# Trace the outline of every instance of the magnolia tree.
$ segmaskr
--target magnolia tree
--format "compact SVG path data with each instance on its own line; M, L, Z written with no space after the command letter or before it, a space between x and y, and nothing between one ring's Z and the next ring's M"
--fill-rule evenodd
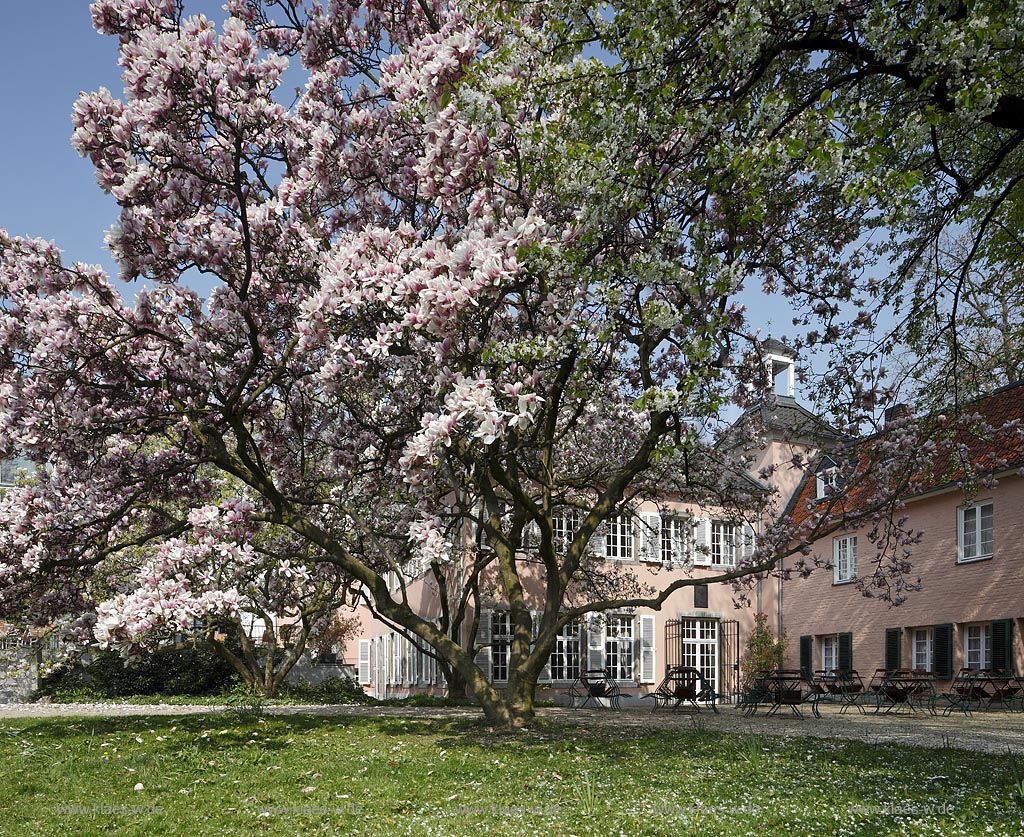
M259 531L251 524L252 505L239 501L225 501L220 504L193 508L179 524L182 535L161 537L133 549L122 549L105 562L103 576L94 576L88 590L90 601L96 601L93 634L101 646L117 648L129 657L147 647L186 642L203 642L233 667L243 682L271 697L310 644L319 634L336 632L339 609L352 601L347 576L328 563L306 561L304 546L287 533Z
M357 588L378 614L434 654L452 683L468 685L494 723L523 724L532 718L535 683L562 626L591 612L661 604L690 578L678 574L653 589L601 566L587 546L605 520L644 500L686 499L753 515L769 500L740 476L742 444L718 444L724 406L753 404L769 386L739 294L749 286L785 291L800 313L804 343L836 343L872 323L858 305L881 287L864 278L863 220L887 211L893 190L918 187L841 140L852 127L812 82L817 45L803 43L803 61L773 63L786 49L765 40L760 5L650 17L657 4L587 10L585 3L475 4L414 1L228 3L229 18L219 26L169 0L99 0L91 6L96 29L119 39L125 91L85 94L73 108L74 142L122 211L107 240L125 282L138 285L131 303L97 267L64 263L54 244L0 237L0 453L22 453L41 465L38 479L0 499L0 608L37 617L93 612L100 641L134 646L153 634L238 615L251 591L290 568ZM849 466L874 486L857 506L877 513L894 503L922 449L908 424L870 462L851 454ZM512 629L507 690L496 690L474 663L475 620L488 584L509 604ZM798 530L778 523L742 566L700 582L756 579L841 519L838 493ZM879 534L878 572L898 593L907 565L900 551L916 536L897 527L895 542ZM852 429L883 397L843 366L837 379L851 390L842 424ZM425 571L442 592L439 619L416 612L405 580ZM540 574L544 615L533 624L524 579ZM866 36L887 39L881 7L861 9ZM537 556L526 563L517 548L527 527L537 533ZM478 523L482 549L461 548L469 521ZM226 502L211 472L243 488ZM305 78L294 96L282 84L301 68ZM815 6L781 25L798 27L818 14ZM213 287L205 299L189 286L199 278Z

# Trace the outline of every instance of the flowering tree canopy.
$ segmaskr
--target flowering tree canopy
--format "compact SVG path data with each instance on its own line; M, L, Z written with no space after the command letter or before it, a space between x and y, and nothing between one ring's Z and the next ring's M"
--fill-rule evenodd
M124 644L238 610L246 587L269 560L359 586L378 614L432 650L450 677L471 685L492 720L517 724L532 717L534 685L562 624L587 612L661 602L686 579L652 592L596 569L586 546L602 522L638 498L682 497L747 512L761 504L725 446L714 446L723 406L752 404L770 386L739 295L745 286L784 291L799 313L795 344L838 344L872 325L871 304L884 287L865 278L864 219L922 231L930 206L955 212L1009 186L1002 169L1015 147L969 174L946 171L981 159L962 145L1003 130L1002 63L1012 60L994 47L978 60L979 86L938 88L929 65L948 53L949 79L961 53L948 37L919 55L897 47L927 27L884 4L744 3L679 11L678 4L553 2L509 6L421 0L230 2L224 24L187 14L178 0L95 0L91 9L97 30L119 38L125 94L88 93L74 106L74 143L122 211L107 239L125 282L139 286L133 303L97 267L65 264L53 243L0 236L0 452L41 463L36 479L0 500L0 607L37 615L95 612L98 638ZM496 576L514 623L508 692L495 691L456 637L478 607L481 581ZM766 572L825 524L817 517L800 533L780 525L728 580ZM543 621L533 626L516 549L527 526L537 527L546 598ZM404 579L426 569L443 592L440 623L413 612ZM835 380L852 390L844 426L874 411L881 396L844 365ZM927 4L913 15L943 17L985 47L987 29ZM470 518L479 522L487 547L462 560L459 535ZM942 166L906 169L931 141ZM557 549L554 519L568 510L573 530ZM906 479L894 455L883 487ZM301 68L304 82L293 96L284 82ZM899 198L927 194L912 214ZM198 279L213 285L206 299L191 288Z

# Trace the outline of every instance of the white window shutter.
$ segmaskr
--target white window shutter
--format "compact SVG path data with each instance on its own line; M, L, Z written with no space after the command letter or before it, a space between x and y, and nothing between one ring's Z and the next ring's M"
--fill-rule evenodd
M589 542L589 548L593 555L599 557L605 557L607 554L607 545L606 541L607 533L607 524L603 521L596 529Z
M640 683L654 683L656 678L656 652L655 615L651 614L639 616L640 674Z
M599 615L590 614L588 618L587 633L587 647L586 668L590 670L603 670L605 666L605 632L604 621Z
M745 561L749 561L752 557L754 553L756 544L756 534L753 526L749 523L742 524L742 534L743 540L742 547L741 560Z
M710 537L711 523L709 519L705 518L699 518L694 520L694 550L693 561L695 565L704 566L709 566L711 563L710 546Z
M536 521L531 520L525 524L523 531L523 547L524 551L534 551L538 549L540 545L541 535L539 526Z
M645 513L640 515L639 534L639 560L647 562L661 562L661 534L662 520L659 514Z
M543 612L537 611L531 611L532 623L532 638L535 644L539 634L540 622L543 616ZM540 672L538 676L538 683L551 683L550 655Z
M407 650L407 669L408 685L413 686L418 685L419 678L418 665L418 658L419 652L417 647L410 641Z
M360 639L358 649L358 681L360 685L368 685L371 681L370 671L371 659L371 640L367 639Z
M474 662L483 672L488 680L491 680L491 649L490 644L492 640L491 630L492 624L491 618L492 612L488 610L481 611L476 640L476 645L479 649L474 657Z
M482 549L485 545L484 529L481 518L483 511L481 505L477 504L471 509L469 528L471 541L477 549Z

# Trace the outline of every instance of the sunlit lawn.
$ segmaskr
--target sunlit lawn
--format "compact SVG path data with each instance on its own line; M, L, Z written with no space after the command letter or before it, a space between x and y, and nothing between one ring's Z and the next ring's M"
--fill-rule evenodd
M1018 835L1024 832L1024 803L1015 791L1009 758L945 749L932 750L809 739L784 740L695 730L676 732L545 725L533 731L503 735L470 722L304 717L243 718L212 716L0 721L0 833L7 835L310 835L620 835L806 835L853 834Z

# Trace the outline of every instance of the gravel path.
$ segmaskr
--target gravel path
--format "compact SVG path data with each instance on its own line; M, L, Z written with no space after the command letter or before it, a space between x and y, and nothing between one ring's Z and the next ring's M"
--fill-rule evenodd
M1001 710L976 712L969 719L960 713L947 717L929 715L925 713L890 715L848 713L840 716L837 707L823 705L821 719L813 718L807 710L804 719L781 714L767 718L762 712L748 719L732 706L722 706L718 715L706 710L699 714L660 712L655 715L645 708L579 710L547 707L538 709L538 716L549 721L587 726L611 726L620 728L701 729L795 737L803 736L860 740L872 743L896 743L926 747L945 747L988 752L1024 751L1024 713ZM224 714L230 710L225 706L157 704L0 704L0 719L97 716L158 716ZM480 710L472 707L440 708L340 705L322 706L274 706L265 710L271 715L299 715L460 719L472 720L481 718Z

